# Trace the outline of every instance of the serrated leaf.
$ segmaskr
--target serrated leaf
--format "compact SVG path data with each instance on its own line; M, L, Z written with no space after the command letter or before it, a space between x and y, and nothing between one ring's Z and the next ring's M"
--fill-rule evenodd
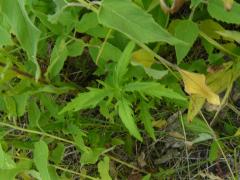
M184 41L189 44L185 45L179 44L175 45L177 59L177 63L180 64L183 59L188 53L192 46L196 40L198 36L198 31L199 33L198 27L195 23L189 20L183 20L179 22L178 23L175 29L175 36L179 39L180 39Z
M110 180L112 179L109 174L109 165L110 161L109 157L105 156L107 157L104 157L104 159L98 163L98 171L100 175L101 179L106 180Z
M118 112L121 119L126 128L128 129L131 135L132 135L139 140L142 141L142 138L138 130L135 120L133 116L133 112L131 108L131 104L125 99L123 98L118 101Z
M4 13L6 16L12 28L13 33L16 35L23 49L27 52L28 58L31 61L35 64L36 70L35 76L37 80L39 78L41 73L40 70L36 57L37 51L37 47L40 36L40 32L34 24L33 24L28 16L27 12L24 5L24 1L8 0L0 0L1 8L0 6L0 11Z
M233 2L232 9L229 11L225 10L223 1L219 0L209 0L208 3L208 11L211 16L216 19L223 22L236 24L240 24L240 20L239 16L240 12L240 4L235 2Z
M147 51L143 49L139 49L139 50L133 52L132 54L133 62L136 63L140 64L147 68L150 68L154 62L155 61L154 56Z
M88 92L81 93L69 103L61 110L60 114L65 112L68 111L77 111L82 109L93 108L107 96L111 93L108 90L104 89L98 89L90 88L90 91Z
M140 115L139 113L140 118L143 123L146 130L150 137L154 139L152 140L156 140L152 123L153 122L153 118L150 113L150 108L149 104L145 102L141 102L140 107Z
M138 42L145 43L155 42L159 41L163 41L173 45L175 44L182 43L182 42L174 37L154 21L154 19L142 9L135 4L128 0L115 1L109 0L104 0L102 3L101 8L98 14L98 18L100 23L108 27L119 31Z
M124 90L132 92L137 91L144 94L154 97L161 98L161 97L165 97L173 99L185 100L185 98L181 95L178 93L173 91L172 89L164 87L164 86L156 82L133 82L126 85Z
M44 141L40 140L40 141L35 143L34 146L33 157L34 155L33 159L37 169L40 173L42 179L47 180L51 180L48 170L48 147L46 143Z
M206 84L206 79L205 75L196 73L189 72L182 69L179 69L179 71L183 79L184 83L185 91L190 95L195 94L200 96L201 97L206 98L207 101L212 104L216 105L220 105L220 100L219 96L212 91Z

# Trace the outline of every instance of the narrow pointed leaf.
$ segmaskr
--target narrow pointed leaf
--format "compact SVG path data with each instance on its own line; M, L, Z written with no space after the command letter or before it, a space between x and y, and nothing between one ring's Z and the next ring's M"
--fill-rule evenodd
M126 128L128 129L131 135L132 135L139 140L142 141L142 138L138 130L135 120L133 116L133 112L131 108L130 104L126 99L122 98L118 103L118 112L121 119Z

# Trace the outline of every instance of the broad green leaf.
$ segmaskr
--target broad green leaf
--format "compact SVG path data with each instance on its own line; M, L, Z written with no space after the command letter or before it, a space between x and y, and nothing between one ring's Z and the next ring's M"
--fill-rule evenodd
M240 10L240 4L234 1L232 7L232 9L228 11L226 10L225 10L223 1L219 0L209 0L208 3L208 11L210 15L214 18L219 21L225 22L227 23L240 24L240 20L239 16Z
M105 156L107 157L104 157L104 159L98 163L98 171L102 180L110 180L112 179L109 174L109 165L110 161L109 157Z
M147 103L143 101L142 103L141 101L140 108L140 115L139 115L141 120L143 123L146 130L151 138L153 138L153 140L157 140L156 139L154 132L153 126L152 124L153 118L150 113L150 105Z
M101 8L98 14L98 18L100 23L108 27L119 31L136 41L142 43L148 43L152 42L163 41L173 45L175 44L182 43L182 42L174 37L154 21L154 19L142 9L135 4L128 0L115 1L109 0L103 0Z
M84 165L85 164L95 164L97 161L99 157L104 150L103 148L93 148L95 149L91 149L86 152L83 152L81 156L80 163Z
M45 75L48 77L52 78L56 76L60 72L63 67L63 66L68 54L67 45L66 47L65 37L62 37L60 35L56 41L55 45L51 54L50 63L50 64Z
M98 89L90 88L90 91L88 92L81 93L69 103L61 110L60 114L65 112L68 111L77 111L82 109L93 108L106 97L110 94L109 90L103 89Z
M64 154L65 148L63 143L58 143L55 149L51 151L50 157L50 161L51 160L56 164L62 163L61 162Z
M168 74L168 70L158 70L150 68L144 68L145 71L148 76L153 78L153 79L157 80L161 79Z
M198 27L195 23L189 20L183 20L179 22L178 23L175 29L175 36L179 39L180 39L184 41L189 44L185 45L179 44L175 45L177 59L177 63L180 64L183 59L188 53L192 46L196 40L198 36L198 31L199 33Z
M0 169L0 179L3 180L15 180L17 175L22 172L29 170L32 166L32 161L28 160L21 160L16 163L16 167L12 169Z
M15 162L11 159L11 156L4 152L0 143L0 169L2 169L6 170L15 168L16 166Z
M185 98L181 95L176 92L175 92L171 89L167 88L160 84L156 82L133 82L126 85L125 84L124 90L132 92L137 91L143 94L149 95L150 96L159 98L164 97L170 98L173 99L185 100Z
M118 112L121 119L126 128L128 129L131 135L132 135L139 140L142 141L142 138L138 130L135 120L133 116L133 112L131 108L131 104L125 99L123 98L118 101Z
M77 31L82 33L86 32L90 29L95 28L98 24L97 14L93 12L89 12L91 13L86 13L82 16L81 20L77 23L76 28Z
M126 73L128 69L127 68L127 67L129 64L132 52L135 46L136 45L132 42L129 42L125 49L124 50L119 60L118 61L118 62L115 69L115 79L117 82L115 83L120 83L122 81L123 77Z
M216 33L218 32L216 31L224 31L225 29L218 23L211 19L206 19L208 20L200 21L199 25L199 29L203 32L208 36L211 38L216 39L220 39L220 35Z
M1 8L0 6L0 11L4 13L6 16L12 28L13 33L16 35L23 49L27 52L28 58L31 61L35 64L36 70L35 76L37 80L39 78L41 73L40 70L36 57L37 51L37 47L40 35L40 31L36 28L29 18L26 10L24 5L24 1L18 0L0 0Z
M140 64L147 68L150 68L155 61L154 56L145 50L144 49L140 49L138 50L133 52L132 54L133 62L136 63Z
M35 143L34 146L33 157L34 155L33 159L37 169L40 173L42 179L47 180L51 180L48 170L48 147L46 143L44 141L40 140L40 141Z
M84 49L85 45L84 41L80 39L75 40L77 41L72 42L72 43L67 45L68 54L70 57L74 57L79 56L81 55Z
M4 45L12 45L13 43L11 38L11 34L0 25L0 38L1 36L0 41L0 47L2 47Z

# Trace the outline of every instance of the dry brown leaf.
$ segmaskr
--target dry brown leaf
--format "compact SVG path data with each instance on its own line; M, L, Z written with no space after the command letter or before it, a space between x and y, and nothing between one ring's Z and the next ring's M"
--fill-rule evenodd
M206 84L206 79L205 75L191 72L186 71L182 69L179 69L179 71L182 77L184 82L185 90L189 95L198 95L201 97L205 98L210 104L219 105L220 105L220 100L219 96L210 89Z

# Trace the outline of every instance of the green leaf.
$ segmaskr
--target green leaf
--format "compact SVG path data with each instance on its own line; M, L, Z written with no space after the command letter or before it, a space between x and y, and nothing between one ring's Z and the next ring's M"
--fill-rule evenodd
M17 163L15 168L11 169L1 169L0 172L0 179L3 180L15 180L17 175L22 172L29 170L32 166L32 161L28 160L19 160Z
M81 93L69 103L61 110L60 114L65 112L68 111L77 111L82 109L93 108L107 96L110 94L109 90L103 89L98 89L90 88L90 91L88 92Z
M183 21L179 21L175 29L175 36L180 39L188 43L188 45L184 45L180 44L175 45L177 59L177 63L180 64L183 59L188 53L198 36L198 26L193 22L189 20L181 20Z
M42 179L47 180L51 180L48 170L48 147L46 143L44 141L40 140L40 141L35 143L34 145L34 149L33 153L34 157L33 159L37 169L40 173Z
M47 70L46 75L47 76L49 76L51 78L55 77L60 72L63 67L65 61L67 57L68 53L65 40L65 37L62 37L60 35L56 41L55 45L51 54L50 63L50 64Z
M80 163L84 165L85 164L95 164L97 161L99 157L104 150L103 148L96 148L92 149L88 150L90 151L84 152L83 152L81 156Z
M80 56L82 53L84 49L85 45L84 41L80 39L78 39L72 43L68 45L67 44L68 55L72 57Z
M225 22L227 23L240 24L240 20L239 16L240 12L240 4L235 2L234 0L234 2L231 10L227 11L228 10L225 10L223 1L217 0L209 0L208 3L208 11L210 15L214 18L219 21Z
M1 36L0 41L0 47L1 47L5 45L12 45L13 43L11 38L11 34L0 25L0 38Z
M220 39L220 35L215 32L217 31L221 31L225 30L220 24L211 19L206 19L208 20L201 21L199 24L199 29L205 33L205 34L214 39Z
M31 61L35 64L36 70L35 76L37 80L39 78L41 73L40 70L36 57L37 51L37 47L40 35L40 31L36 28L29 18L24 5L24 1L17 0L0 0L1 8L0 6L0 11L4 13L6 16L12 28L13 33L16 35L23 49L27 52L28 58Z
M198 118L194 118L191 122L188 121L186 117L184 117L183 120L185 127L192 132L198 134L203 133L207 133L211 135L212 133L212 132L209 128L204 121Z
M34 127L38 127L38 122L40 118L41 114L40 110L37 104L34 100L33 100L29 102L28 109L28 113L29 127L34 128Z
M153 118L150 113L150 110L151 106L147 103L143 101L142 101L140 105L140 118L142 121L146 130L151 138L153 138L153 140L156 140L155 133L154 135L154 130L152 124Z
M98 171L100 175L101 179L106 180L110 180L112 179L109 174L109 165L110 161L109 157L105 156L107 157L104 157L103 161L100 161L98 164Z
M62 163L61 162L64 154L65 148L63 143L58 143L56 148L55 149L51 151L50 159L56 164Z
M132 135L139 140L142 141L142 138L139 132L134 118L133 117L133 112L131 108L131 104L126 99L122 98L122 99L118 101L118 112L121 119L126 128L128 129L131 135Z
M81 20L77 23L76 28L77 31L82 33L86 32L91 29L96 27L98 24L97 14L93 12L89 12L91 13L86 13L82 16Z
M208 158L211 163L212 163L216 160L218 159L220 152L220 150L217 143L215 142L217 141L213 141L213 142L210 147L209 156Z
M15 168L16 166L15 162L11 159L10 155L6 154L3 150L1 144L0 145L0 169L2 169L6 170Z
M116 82L119 83L122 81L123 77L126 73L128 69L127 68L127 67L130 62L131 55L133 50L135 46L135 45L132 41L130 42L129 42L127 46L125 48L119 60L118 61L118 62L115 69L115 74L114 74Z
M103 0L101 8L98 14L98 18L100 23L108 27L119 31L136 41L142 43L148 43L152 42L163 41L173 45L183 42L174 37L163 28L155 22L151 15L147 14L145 11L129 0L114 1L110 0Z
M149 95L150 96L159 98L164 97L170 98L173 99L185 100L185 98L181 95L176 92L175 92L171 89L167 88L160 84L156 82L132 82L128 84L127 84L124 89L125 91L129 91L132 92L137 91L143 94Z

